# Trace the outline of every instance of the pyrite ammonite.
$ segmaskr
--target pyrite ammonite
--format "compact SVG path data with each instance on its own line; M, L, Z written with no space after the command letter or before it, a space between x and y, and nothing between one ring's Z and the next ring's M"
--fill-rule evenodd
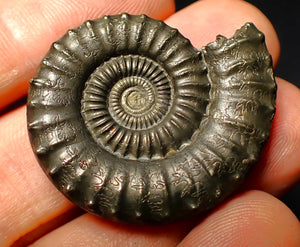
M54 43L42 62L36 75L31 81L28 99L28 128L33 149L43 169L58 189L73 202L88 211L110 219L136 223L165 223L207 211L219 203L237 187L257 160L268 137L275 110L276 86L272 71L272 60L264 42L264 35L248 22L230 38L218 36L216 41L198 50L175 29L162 22L143 15L134 16L125 14L108 16L92 21L87 21L77 28L70 30L60 39Z

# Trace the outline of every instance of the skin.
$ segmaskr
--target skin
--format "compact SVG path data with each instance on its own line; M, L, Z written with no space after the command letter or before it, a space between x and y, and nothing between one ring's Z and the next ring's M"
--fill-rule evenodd
M26 127L25 105L0 116L0 246L54 246L99 246L230 246L284 246L295 247L300 245L300 224L296 217L277 197L282 195L300 180L300 90L288 82L277 77L278 91L277 110L270 135L270 139L260 159L241 190L203 218L188 220L165 226L135 226L111 222L84 212L77 208L60 194L49 181L39 166L32 152L28 139ZM182 34L191 40L195 47L199 48L214 40L216 35L220 33L229 37L246 22L251 21L266 35L266 43L276 65L279 57L279 41L271 24L261 12L246 2L235 0L205 0L194 3L185 9L174 14L174 2L170 0L127 1L59 0L49 1L1 0L0 5L0 53L0 108L3 109L26 94L29 79L34 75L39 63L53 42L63 35L67 29L80 25L84 20L125 11L132 14L144 13L152 17L164 20L170 25L179 29Z

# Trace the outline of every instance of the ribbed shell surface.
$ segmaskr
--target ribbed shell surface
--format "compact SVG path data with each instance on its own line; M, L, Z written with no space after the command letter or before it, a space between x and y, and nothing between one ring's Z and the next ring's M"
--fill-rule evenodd
M257 160L268 136L275 109L276 86L272 72L272 61L264 42L264 36L251 24L246 24L230 39L219 36L217 40L198 51L175 29L144 15L137 16L122 14L85 22L77 28L69 31L59 40L54 43L42 62L36 76L32 79L28 97L28 128L33 149L37 156L41 166L58 189L73 202L88 211L110 219L140 224L155 223L165 223L195 214L202 213L215 206L237 187Z

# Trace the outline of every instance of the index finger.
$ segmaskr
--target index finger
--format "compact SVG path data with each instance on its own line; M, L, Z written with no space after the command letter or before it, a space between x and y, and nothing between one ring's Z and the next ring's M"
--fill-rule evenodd
M136 1L132 0L120 1L114 0L110 1L74 0L61 1L63 0L47 1L37 0L31 1L13 0L11 1L0 1L0 57L0 109L26 93L29 78L32 77L42 57L49 48L51 43L62 35L69 28L76 26L86 19L93 19L105 14L112 14L126 11L133 14L146 13L155 18L164 19L174 11L174 0L148 0ZM69 219L61 217L57 221L58 217L75 208L70 202L58 193L39 167L30 146L26 129L25 107L0 117L0 197L0 246L10 246L16 239L33 231L41 225L46 223L52 225L55 220L56 226Z
M25 1L14 0L10 1L1 1L0 4L0 48L0 111L8 105L26 94L29 84L29 80L34 74L43 56L49 48L50 44L61 36L66 30L77 26L87 19L94 19L105 14L114 14L126 11L132 14L146 14L154 18L161 19L165 19L174 12L174 4L173 0L147 1L148 0L138 1L129 0L123 1L92 1L88 0L82 1L77 0L33 1Z
M283 80L278 78L277 110L270 135L270 139L267 146L264 151L258 164L256 165L247 182L245 188L254 188L266 191L275 195L279 195L288 189L300 179L299 147L300 141L299 123L300 91L299 89ZM215 40L215 35L219 33L228 37L231 37L235 30L246 22L252 22L264 33L268 49L273 59L275 66L279 58L280 49L278 37L272 25L266 17L258 10L253 6L246 2L237 0L220 1L216 0L204 0L195 3L187 8L173 15L166 20L169 25L177 27L185 36L189 38L194 45L199 48Z
M235 32L239 28L247 22L253 22L259 30L264 33L267 47L273 59L274 65L276 65L278 61L280 52L280 44L276 32L271 23L262 12L252 5L244 1L238 0L226 0L222 1L216 0L201 0L203 1L198 1L186 8L169 17L166 21L168 24L179 29L184 36L190 39L192 43L195 47L200 48L215 40L217 33L230 38Z

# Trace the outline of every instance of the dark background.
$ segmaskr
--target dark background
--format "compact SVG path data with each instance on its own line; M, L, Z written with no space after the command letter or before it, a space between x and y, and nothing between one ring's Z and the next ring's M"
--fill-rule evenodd
M300 25L300 5L298 1L288 0L248 0L247 2L251 3L257 7L269 18L278 34L281 45L281 56L277 67L274 72L274 74L291 82L300 87L300 82L298 75L300 56L300 41L299 37ZM298 219L300 219L300 182L287 194L280 199L297 215ZM178 10L196 1L194 0L175 0L176 4L176 9Z

